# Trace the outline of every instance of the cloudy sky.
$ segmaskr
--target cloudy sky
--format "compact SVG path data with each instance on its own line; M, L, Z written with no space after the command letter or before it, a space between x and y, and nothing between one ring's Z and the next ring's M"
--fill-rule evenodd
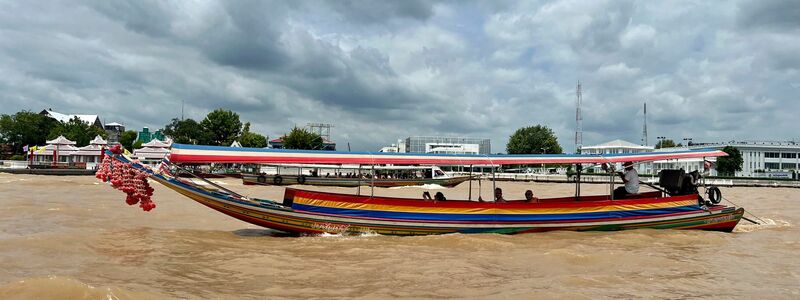
M564 150L574 151L576 81L583 83L584 144L596 144L619 138L638 143L641 139L643 102L647 101L650 144L659 136L700 141L796 139L800 100L800 1L530 1L141 1L0 1L0 113L49 108L64 113L100 114L103 122L122 122L130 129L159 128L181 114L181 102L185 100L185 116L200 120L211 110L220 107L236 111L260 133L274 137L309 122L333 123L332 137L345 151L348 141L354 150L375 150L408 135L491 137L493 152L504 152L508 136L520 127L541 124L554 129Z

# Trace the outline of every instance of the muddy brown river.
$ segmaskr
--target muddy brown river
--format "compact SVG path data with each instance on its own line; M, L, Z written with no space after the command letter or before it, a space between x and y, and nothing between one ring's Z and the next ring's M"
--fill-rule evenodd
M125 204L123 194L89 176L62 177L0 174L0 299L167 299L364 298L368 299L407 298L596 299L600 298L741 299L800 299L800 189L764 188L722 188L723 195L766 221L763 225L740 223L734 233L666 230L639 230L619 232L553 232L512 236L490 234L413 237L363 236L338 236L286 237L215 212L154 183L157 208L149 213ZM569 195L574 192L574 185L500 182L507 198L521 198L525 189L533 189L538 197ZM220 180L224 186L250 196L281 200L282 187L243 186L237 180ZM419 197L426 187L375 189L377 195ZM441 189L449 199L467 198L469 185L464 183L453 189ZM585 194L606 193L608 186L584 184L581 191ZM482 182L481 191L485 199L490 199L491 182ZM353 188L323 188L328 191L353 192ZM476 197L478 185L472 187Z

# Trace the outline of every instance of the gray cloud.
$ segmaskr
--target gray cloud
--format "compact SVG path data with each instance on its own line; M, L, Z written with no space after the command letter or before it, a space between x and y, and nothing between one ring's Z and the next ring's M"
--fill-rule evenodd
M400 1L381 1L359 0L345 0L343 1L324 1L324 4L328 5L335 11L341 15L342 21L359 23L360 24L382 24L395 18L425 21L433 15L433 1L416 0Z
M800 2L788 0L780 1L756 1L750 0L748 1L742 1L739 6L739 13L737 17L737 21L740 26L746 28L758 28L770 30L774 29L796 31L800 28Z

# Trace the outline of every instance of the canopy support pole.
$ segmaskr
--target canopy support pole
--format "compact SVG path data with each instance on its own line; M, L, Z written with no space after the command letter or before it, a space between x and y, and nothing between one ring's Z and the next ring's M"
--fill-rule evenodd
M494 198L494 192L496 189L496 182L495 169L494 164L491 165L492 175L492 194Z
M359 164L358 173L357 178L358 176L357 189L357 195L361 196L360 195L361 185L361 178L360 173L361 175L361 169L362 165Z
M616 173L615 173L613 168L609 162L609 169L608 167L610 178L610 199L613 200L614 200L614 189L615 177Z
M372 172L371 181L370 190L371 194L370 197L374 197L374 183L376 174L375 173L375 166L373 163L372 168Z
M472 165L470 165L469 176L469 195L468 199L471 201L472 193L472 180L473 182L472 173ZM462 167L462 172L463 170L463 165Z
M576 172L577 170L576 177L576 194L575 192L576 201L579 201L580 199L580 180L582 168L582 166L579 162L577 165L576 163Z

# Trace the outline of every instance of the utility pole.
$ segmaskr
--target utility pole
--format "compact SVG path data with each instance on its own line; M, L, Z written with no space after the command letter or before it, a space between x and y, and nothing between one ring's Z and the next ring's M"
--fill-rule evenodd
M182 99L181 114L181 121L185 120L184 119L184 111L185 99Z

